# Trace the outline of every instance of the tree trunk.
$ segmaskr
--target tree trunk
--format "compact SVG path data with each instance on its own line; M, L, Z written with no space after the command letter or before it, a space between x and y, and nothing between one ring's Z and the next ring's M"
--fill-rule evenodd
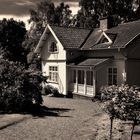
M131 140L133 140L133 134L135 126L135 122L134 122L132 127L131 136Z
M110 128L110 136L109 140L112 140L112 136L113 124L113 119L115 118L111 117L110 118L110 123L111 121Z

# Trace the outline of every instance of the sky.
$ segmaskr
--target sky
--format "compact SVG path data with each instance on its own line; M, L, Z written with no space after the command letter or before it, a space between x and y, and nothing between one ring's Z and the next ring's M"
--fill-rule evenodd
M0 0L0 19L6 18L10 18L12 17L17 20L20 20L25 22L27 28L29 28L28 22L29 16L29 9L34 8L35 8L36 4L40 1L42 0ZM74 15L78 9L78 0L51 0L56 4L58 4L58 2L62 2L62 1L68 4L69 4L70 7L73 12Z

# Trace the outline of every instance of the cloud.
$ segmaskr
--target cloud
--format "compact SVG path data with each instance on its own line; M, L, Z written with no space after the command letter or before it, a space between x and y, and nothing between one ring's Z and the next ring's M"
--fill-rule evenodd
M38 4L38 2L42 0L0 0L0 14L3 15L8 15L10 14L18 16L27 15L29 14L29 9L34 8L35 8L37 2ZM68 3L69 3L70 7L73 6L71 7L75 7L75 2L77 2L77 0L51 0L56 3L56 2L60 2L62 1Z
M36 4L40 1L42 0L0 0L0 20L4 18L10 19L8 18L14 18L16 20L24 21L26 25L26 26L28 30L29 28L30 27L28 23L29 15L29 9L34 8L35 8ZM78 3L77 1L79 0L52 0L56 5L60 2L62 2L62 1L66 3L67 4L69 4L70 8L73 12L73 14L77 14L76 13L78 9Z

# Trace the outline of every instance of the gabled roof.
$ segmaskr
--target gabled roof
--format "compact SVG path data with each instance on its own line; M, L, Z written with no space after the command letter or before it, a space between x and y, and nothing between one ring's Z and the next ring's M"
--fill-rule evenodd
M45 43L46 39L49 34L50 31L52 35L53 35L55 39L61 43L65 50L66 49L77 49L81 47L85 42L89 36L91 34L92 30L79 28L73 28L57 26L50 26L48 23L43 33L35 50L35 53L37 53L43 45Z
M106 34L116 34L116 37L113 44L112 44L111 48L122 48L126 47L126 45L130 42L137 36L140 34L140 20L136 21L135 21L127 23L121 24L116 27L110 29L106 31Z
M118 25L119 26L106 30L108 31L103 32L100 28L92 30L77 28L71 28L66 27L54 26L47 25L47 26L36 48L35 52L37 52L43 45L44 39L48 33L49 32L51 32L56 39L61 43L65 50L66 49L82 49L89 50L106 49L125 48L132 40L140 34L140 20L136 21L135 21ZM111 43L98 43L100 38L102 34L109 40L111 40Z
M116 27L106 30L105 33L108 37L109 38L113 41L112 42L111 44L102 43L98 44L96 40L99 36L100 35L96 32L100 32L97 30L93 31L93 33L91 33L91 35L87 40L83 46L83 49L97 50L98 49L110 49L121 48L125 48L129 42L130 42L136 37L140 34L140 20L136 21L135 21L127 23L121 24ZM92 41L89 41L90 40Z
M82 47L82 49L88 49L93 46L97 44L97 42L102 34L103 31L98 28L94 30L90 35L87 40Z
M65 49L74 48L76 49L77 48L81 47L90 34L91 32L91 30L86 29L72 28L53 26L51 26L52 29L61 43Z

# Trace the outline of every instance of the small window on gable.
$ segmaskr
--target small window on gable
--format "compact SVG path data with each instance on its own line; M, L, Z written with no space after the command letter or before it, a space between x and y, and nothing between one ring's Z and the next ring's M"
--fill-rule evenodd
M108 36L112 41L113 42L114 42L117 36L117 34L107 33L106 33Z
M55 42L52 42L49 48L49 52L53 53L58 52L57 46Z
M104 33L101 37L97 44L102 44L111 43L112 44L115 40L117 36L117 34L108 33Z
M103 35L98 43L98 44L105 43L109 42L107 38Z

